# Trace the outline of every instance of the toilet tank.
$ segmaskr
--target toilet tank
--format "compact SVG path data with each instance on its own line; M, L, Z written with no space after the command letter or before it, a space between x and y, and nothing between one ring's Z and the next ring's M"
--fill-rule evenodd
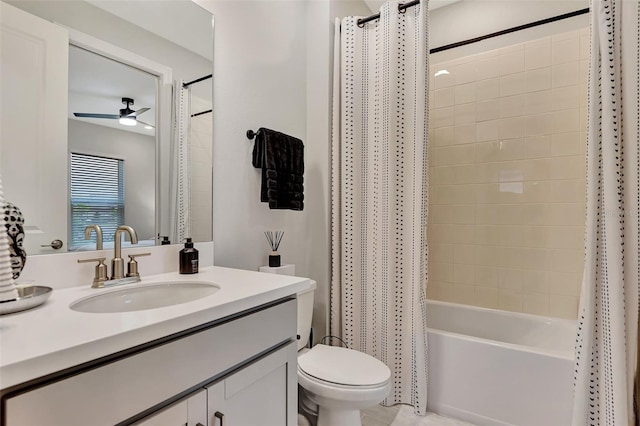
M310 288L297 294L297 334L301 337L298 341L298 350L299 350L307 346L311 329L313 309L314 293L317 286L316 282L314 280L310 280L311 286Z

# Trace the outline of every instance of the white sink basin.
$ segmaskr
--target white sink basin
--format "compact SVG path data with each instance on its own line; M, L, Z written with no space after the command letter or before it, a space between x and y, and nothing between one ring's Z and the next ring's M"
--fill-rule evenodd
M189 302L212 295L221 288L215 284L210 282L167 282L148 284L137 284L125 289L114 290L77 300L70 305L70 309L81 312L92 313L112 313L137 311L171 306Z

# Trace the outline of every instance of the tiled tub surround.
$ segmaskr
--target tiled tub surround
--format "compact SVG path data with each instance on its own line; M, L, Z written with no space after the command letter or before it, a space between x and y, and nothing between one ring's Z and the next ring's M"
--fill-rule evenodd
M441 63L434 56L431 64L430 143L430 204L429 208L430 276L427 294L432 299L555 317L576 318L582 271L585 193L586 93L589 47L588 28Z

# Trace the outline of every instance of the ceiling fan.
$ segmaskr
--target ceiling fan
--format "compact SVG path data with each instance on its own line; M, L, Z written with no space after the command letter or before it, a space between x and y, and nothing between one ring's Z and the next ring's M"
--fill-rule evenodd
M151 108L141 108L137 110L133 110L129 107L134 104L134 100L132 98L122 97L122 104L126 105L126 107L119 110L119 114L86 113L82 113L74 112L74 116L82 118L114 119L118 119L121 125L135 126L138 122L146 126L153 128L154 126L139 120L138 121L138 116L149 110Z

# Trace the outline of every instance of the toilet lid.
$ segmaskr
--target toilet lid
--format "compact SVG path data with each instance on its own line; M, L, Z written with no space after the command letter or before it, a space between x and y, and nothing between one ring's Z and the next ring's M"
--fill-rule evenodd
M307 374L323 381L350 386L368 386L382 384L390 379L390 370L385 364L370 355L350 349L319 344L298 357L298 367Z

